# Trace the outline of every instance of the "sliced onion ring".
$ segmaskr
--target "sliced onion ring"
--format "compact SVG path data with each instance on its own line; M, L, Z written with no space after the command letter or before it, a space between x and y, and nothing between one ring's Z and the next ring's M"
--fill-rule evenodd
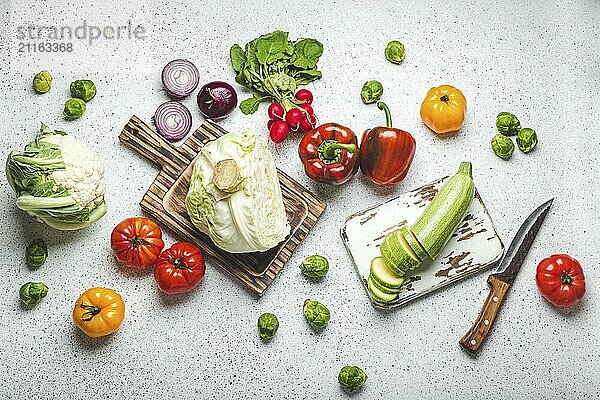
M195 65L189 61L184 59L177 59L170 62L163 68L162 75L162 81L165 91L171 96L177 98L184 98L191 94L196 88L199 82L199 72Z
M156 127L158 133L166 139L170 141L176 141L181 139L184 137L190 132L192 123L192 117L188 108L184 105L175 101L169 101L160 105L157 109L154 116L152 119Z

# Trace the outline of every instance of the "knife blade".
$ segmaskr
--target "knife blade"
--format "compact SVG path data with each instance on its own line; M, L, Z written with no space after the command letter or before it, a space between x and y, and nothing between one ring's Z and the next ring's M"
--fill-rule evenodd
M480 348L490 331L508 291L515 279L536 237L538 232L548 213L554 199L551 199L537 208L522 224L512 241L496 272L489 275L488 280L491 290L476 321L469 331L462 337L459 343L464 350L471 354L475 354Z

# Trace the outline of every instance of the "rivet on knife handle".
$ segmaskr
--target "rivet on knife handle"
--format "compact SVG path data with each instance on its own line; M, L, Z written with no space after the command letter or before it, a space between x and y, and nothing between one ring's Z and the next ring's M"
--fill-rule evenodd
M475 323L460 341L460 345L471 354L475 354L485 340L490 331L509 288L510 284L504 282L490 274L488 281L491 289L489 294Z

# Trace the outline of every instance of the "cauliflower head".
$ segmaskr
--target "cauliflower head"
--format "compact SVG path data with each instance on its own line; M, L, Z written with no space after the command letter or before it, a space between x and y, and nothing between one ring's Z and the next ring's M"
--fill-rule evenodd
M87 206L102 203L105 192L105 187L103 179L104 175L104 167L103 163L96 154L87 144L72 136L56 134L53 134L40 139L46 142L54 144L60 148L63 160L65 164L65 169L57 170L51 173L49 178L55 181L55 183L63 185L78 204L82 206Z
M72 230L86 227L100 219L106 212L107 208L104 199L105 188L103 180L104 172L103 163L88 145L63 131L53 131L43 123L35 140L28 144L23 152L14 151L9 155L6 168L8 181L17 195L17 206L38 220L60 230Z

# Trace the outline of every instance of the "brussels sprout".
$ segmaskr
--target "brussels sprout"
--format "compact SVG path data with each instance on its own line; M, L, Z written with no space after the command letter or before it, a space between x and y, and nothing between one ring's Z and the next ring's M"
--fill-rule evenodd
M272 338L276 333L279 327L279 323L277 318L274 314L270 313L264 313L259 317L258 322L258 328L259 334L262 339L268 340Z
M30 243L26 248L26 262L28 266L35 268L41 267L45 262L48 255L47 248L45 244L42 239L38 239Z
M522 152L527 153L531 152L534 149L538 142L538 139L536 133L533 129L529 128L524 128L519 131L516 141L519 148Z
M496 134L492 140L491 145L492 143L492 149L497 156L505 160L511 159L514 149L514 144L510 138L501 134Z
M307 299L304 304L303 311L305 318L310 325L313 329L318 330L323 329L328 323L330 319L330 313L328 309L322 304L317 301Z
M33 82L33 87L36 92L40 93L44 93L48 92L51 88L52 78L49 72L44 70L35 75Z
M90 80L77 80L72 82L70 86L70 92L72 97L80 99L86 102L90 101L96 94L96 87L94 83Z
M365 83L362 88L361 93L361 97L364 104L369 104L377 102L381 98L384 89L381 83L375 80L372 80Z
M328 273L329 265L328 261L325 257L318 255L313 255L306 258L300 265L301 272L306 276L312 278L319 278L324 276Z
M362 387L365 383L368 377L366 373L360 368L356 366L344 366L340 371L338 375L338 380L343 389L350 391L356 390Z
M511 113L507 112L502 112L497 115L496 125L499 132L503 134L509 136L517 135L521 128L520 122L516 116Z
M19 293L21 301L26 305L32 305L37 304L46 296L48 291L48 287L43 283L26 282L20 289Z
M391 62L396 64L400 64L403 60L405 56L405 49L403 44L398 41L390 41L386 47L385 52L385 56L387 60Z
M74 120L80 118L84 113L86 109L86 105L84 101L78 98L74 98L67 100L64 107L63 114L66 120Z

